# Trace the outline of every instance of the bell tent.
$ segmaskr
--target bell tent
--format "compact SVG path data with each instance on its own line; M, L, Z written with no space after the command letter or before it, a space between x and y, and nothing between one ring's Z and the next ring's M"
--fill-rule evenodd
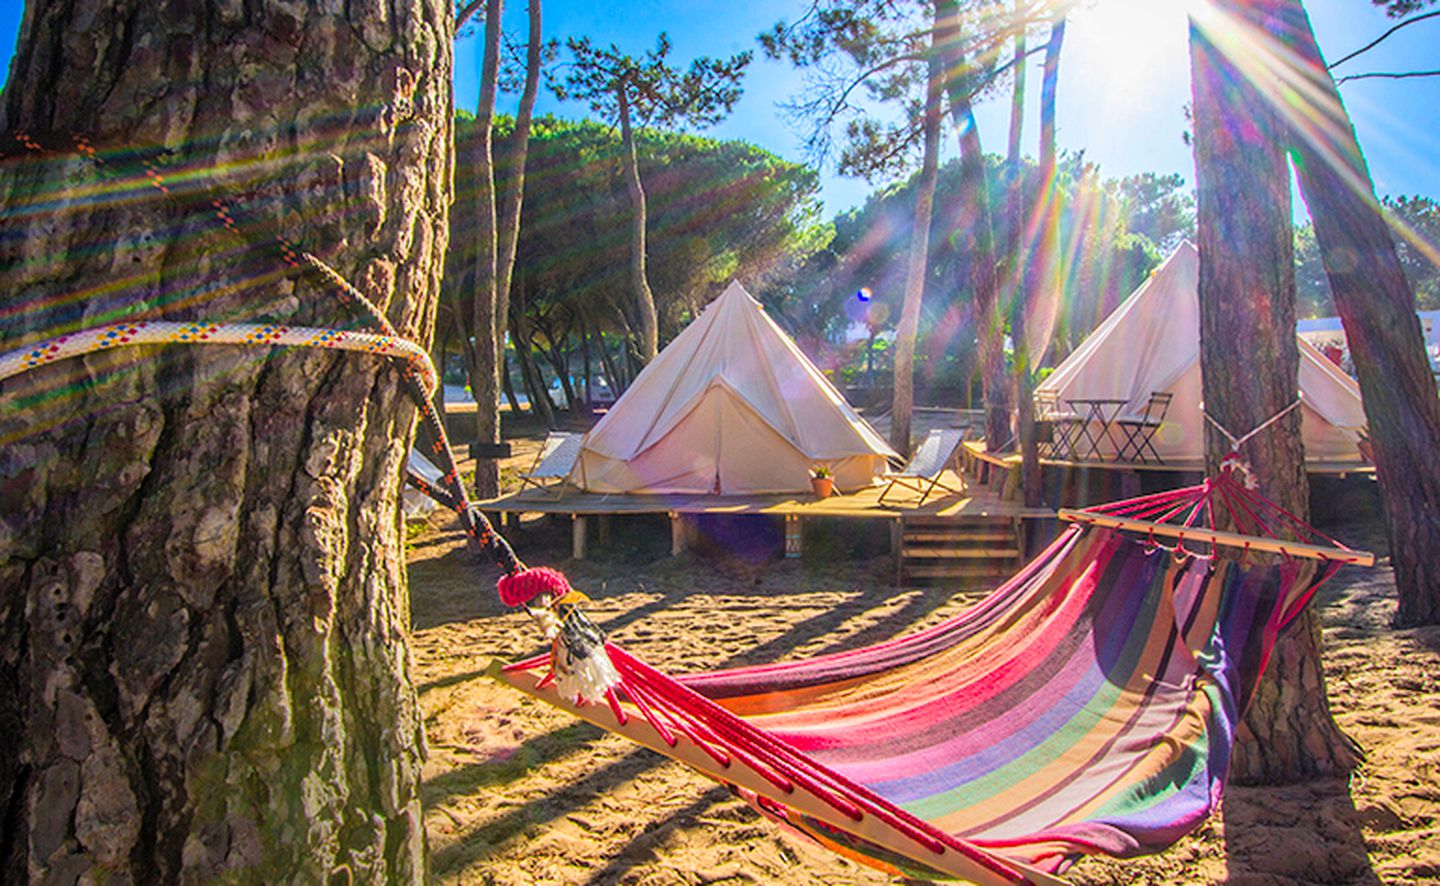
M1204 462L1204 425L1200 360L1200 324L1198 290L1199 254L1195 246L1185 241L1037 388L1037 393L1052 392L1061 400L1110 398L1127 400L1122 413L1136 414L1143 411L1153 392L1171 392L1174 396L1164 421L1152 440L1156 452L1165 463L1193 468ZM1302 431L1307 463L1359 462L1358 435L1366 423L1358 384L1301 337L1298 384L1302 402ZM1115 455L1108 444L1101 450L1106 459Z
M760 494L808 491L811 467L823 464L831 469L837 490L852 490L872 484L895 454L737 281L732 283L646 367L598 424L586 434L569 481L585 491L604 493Z

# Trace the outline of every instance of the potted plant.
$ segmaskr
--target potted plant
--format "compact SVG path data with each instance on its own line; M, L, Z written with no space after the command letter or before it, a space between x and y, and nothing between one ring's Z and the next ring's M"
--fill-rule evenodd
M829 467L823 464L815 466L812 470L812 487L815 497L822 500L833 494L834 489L832 472Z
M1368 426L1360 430L1357 441L1357 447L1364 461L1370 464L1374 464L1374 455L1373 444L1370 438Z

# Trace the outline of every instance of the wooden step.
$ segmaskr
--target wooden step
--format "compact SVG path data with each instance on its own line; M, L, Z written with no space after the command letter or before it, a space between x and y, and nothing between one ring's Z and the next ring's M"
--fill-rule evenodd
M1010 531L916 531L908 528L903 535L903 540L907 542L913 541L954 542L964 541L975 542L1005 542L1014 540L1014 533Z
M956 578L1003 580L1011 576L1011 569L964 568L946 564L932 565L918 564L908 566L903 574L906 579L935 578Z
M907 559L914 559L918 557L937 559L979 559L1002 560L1007 561L1007 567L1020 557L1019 548L995 549L932 548L923 548L919 549L907 548L902 552Z

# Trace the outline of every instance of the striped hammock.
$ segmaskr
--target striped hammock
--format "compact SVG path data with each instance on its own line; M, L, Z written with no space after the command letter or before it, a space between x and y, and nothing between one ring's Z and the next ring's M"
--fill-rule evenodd
M608 705L575 705L544 678L549 655L490 671L509 684L693 766L729 786L764 813L840 852L892 873L990 883L1049 882L1082 854L1132 855L1160 850L1199 825L1219 803L1238 722L1280 631L1318 587L1313 560L1256 566L1166 549L1104 528L1073 526L1019 574L972 609L927 631L871 647L815 659L672 678L652 669L612 644L606 646L623 682Z

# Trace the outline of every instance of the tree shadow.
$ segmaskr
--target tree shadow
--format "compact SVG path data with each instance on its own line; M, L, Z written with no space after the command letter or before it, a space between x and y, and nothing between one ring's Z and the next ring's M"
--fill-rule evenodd
M642 747L564 787L512 809L432 854L432 867L437 873L458 870L489 856L510 841L576 811L599 796L668 761L662 756ZM484 762L433 777L423 788L424 803L428 809L460 793L512 781L527 773L566 757L579 748L576 741L592 741L602 733L585 725L583 736L572 726L526 740L515 762L500 763L495 773L482 771L497 764ZM842 628L846 622L886 604L888 600L874 606L840 606L795 625L781 635L716 664L718 668L773 662ZM950 595L947 590L916 591L909 600L858 631L840 637L806 656L839 652L883 640L912 628ZM645 835L626 845L590 883L613 882L632 866L644 862L657 832L674 830L729 793L719 786L692 804L648 827ZM612 631L618 623L629 624L649 613L682 602L695 594L670 594L602 623ZM421 689L461 682L484 672L473 672L432 681ZM644 847L644 852L630 851L636 845Z
M653 848L678 829L692 826L696 817L704 813L716 804L732 796L727 788L717 785L689 805L646 827L644 833L628 843L617 853L613 855L605 866L594 872L586 882L586 886L606 886L620 881L624 874L637 866L652 863L656 860Z
M1378 814L1372 809L1363 814L1355 808L1347 778L1328 778L1287 786L1228 786L1223 807L1223 832L1229 883L1339 883L1368 886L1382 882L1373 870L1363 835L1364 816Z

